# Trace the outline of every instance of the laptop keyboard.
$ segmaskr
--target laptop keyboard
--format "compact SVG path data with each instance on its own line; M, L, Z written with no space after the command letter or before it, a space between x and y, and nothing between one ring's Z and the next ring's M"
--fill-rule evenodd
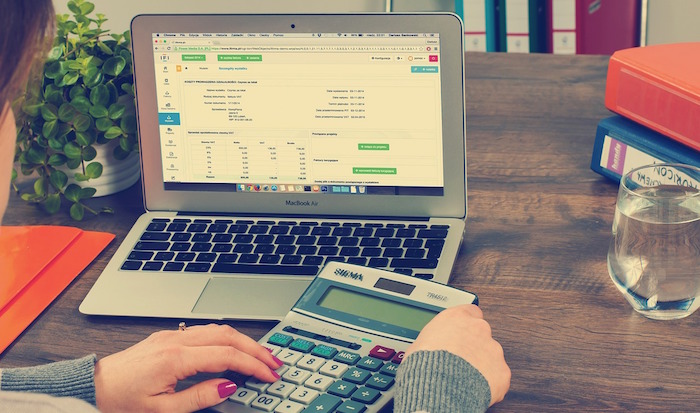
M425 279L432 279L448 233L449 225L436 225L409 223L302 221L285 220L154 218L121 266L122 270L133 271L196 272L240 274L263 274L316 275L328 261L337 261L385 269Z

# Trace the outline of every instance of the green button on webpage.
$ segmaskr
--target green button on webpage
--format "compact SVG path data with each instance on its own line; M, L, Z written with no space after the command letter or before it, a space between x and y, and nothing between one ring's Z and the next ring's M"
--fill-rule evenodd
M365 174L388 175L397 175L397 168L386 168L364 167L353 167L353 174Z
M206 61L206 55L202 54L183 54L182 57L182 61Z
M252 55L232 54L218 54L218 61L262 61L262 55Z
M359 143L358 146L358 150L388 150L390 149L389 144L381 143Z

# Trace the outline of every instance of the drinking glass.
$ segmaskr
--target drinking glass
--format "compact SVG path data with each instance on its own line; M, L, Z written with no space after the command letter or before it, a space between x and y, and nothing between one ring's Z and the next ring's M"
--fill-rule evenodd
M607 256L609 274L616 286L636 311L649 318L663 320L683 318L693 313L700 305L700 168L688 165L663 163L644 166L631 170L623 176L620 183L612 229L612 238Z

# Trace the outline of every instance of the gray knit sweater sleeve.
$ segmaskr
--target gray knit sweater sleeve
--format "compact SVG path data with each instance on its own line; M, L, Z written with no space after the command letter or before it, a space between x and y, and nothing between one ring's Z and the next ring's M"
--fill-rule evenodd
M440 413L446 412L455 413L481 413L487 411L491 398L490 389L488 383L482 374L464 359L446 351L418 351L405 358L397 372L396 383L396 392L394 402L394 413L406 413L417 412Z
M34 367L5 369L0 370L0 391L9 391L42 393L58 397L74 397L95 405L94 370L96 356L93 354L80 359L58 362Z

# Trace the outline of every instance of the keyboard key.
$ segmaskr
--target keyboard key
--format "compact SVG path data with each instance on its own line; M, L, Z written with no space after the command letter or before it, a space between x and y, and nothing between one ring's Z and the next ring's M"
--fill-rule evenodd
M140 240L149 241L167 241L170 237L171 234L167 232L147 232L149 231L145 232L141 235Z
M381 374L376 374L366 382L366 386L372 388L382 391L389 389L394 383L394 377Z
M374 237L383 237L381 238L389 237L393 237L394 235L395 230L392 228L379 228L375 230Z
M364 257L378 257L382 254L382 249L380 248L370 247L366 247L362 249L362 251L361 255Z
M343 402L339 397L328 394L322 394L311 403L303 412L306 413L332 412Z
M424 239L408 238L403 240L403 245L401 245L405 248L419 248L423 247L423 245Z
M206 231L208 225L199 223L192 223L194 224L190 224L187 228L187 232L194 233L198 233Z
M351 235L353 231L353 228L349 227L338 227L333 229L332 234L333 236L344 237Z
M189 251L191 244L188 242L175 242L170 246L170 250L173 251Z
M298 255L313 255L317 253L318 247L309 245L303 245L298 247L297 252Z
M358 387L354 384L346 381L339 380L334 383L328 388L327 392L334 395L344 398L349 398Z
M213 237L212 241L216 243L223 242L229 242L232 240L233 236L232 234L222 233L218 233L213 236Z
M336 355L333 360L341 362L346 364L353 365L357 363L361 358L359 354L346 351L342 351Z
M197 242L191 245L191 251L203 252L207 252L211 250L212 244L207 243L203 242Z
M281 257L281 256L277 255L267 254L261 256L259 262L262 264L276 264L280 261Z
M137 270L141 269L142 261L140 261L126 260L121 267L122 270Z
M251 243L254 239L254 236L249 234L238 234L234 237L233 242L237 244L247 244Z
M169 261L173 259L176 253L172 252L157 252L154 258L153 257L154 260L163 261Z
M406 225L404 224L390 223L385 226L388 228L405 228Z
M178 222L174 222L170 224L169 224L166 229L169 232L183 232L187 228L187 224Z
M316 243L317 245L322 246L332 246L336 245L338 241L338 237L330 236L323 236L319 237Z
M360 248L358 247L342 247L340 251L340 256L351 257L359 256L360 254Z
M252 252L255 245L251 244L237 244L233 249L234 252L246 254Z
M212 238L212 234L206 233L195 233L192 237L192 242L202 242L206 243L210 242ZM226 235L231 235L229 234L223 234Z
M362 228L355 228L352 234L355 237L365 237L372 236L374 229L370 228L364 228L360 227Z
M317 397L318 397L319 393L318 391L304 387L299 387L289 396L290 400L296 401L304 404L308 404Z
M303 265L321 266L320 265L324 263L324 258L319 256L306 256L303 261Z
M238 261L240 263L252 264L258 262L259 256L258 254L241 254Z
M199 253L196 258L195 261L200 262L206 262L210 263L215 261L217 257L217 253L208 253L202 252L204 253Z
M325 256L336 256L338 253L339 249L338 247L330 246L323 246L325 247L320 247L318 251L318 255Z
M362 403L350 400L345 400L338 408L335 413L362 413L366 410L366 406Z
M367 247L376 247L380 245L381 239L379 238L363 238L360 242L360 246Z
M248 225L242 224L234 224L229 227L229 228L227 232L233 234L233 233L240 234L246 233L248 230Z
M321 373L327 375L331 377L338 378L340 377L347 371L348 367L346 364L340 362L334 361L328 361L323 365L319 371Z
M225 253L227 253L231 251L233 246L231 244L223 243L215 243L212 248L212 252Z
M402 268L397 268L393 269L393 271L399 274L408 275L406 276L411 276L413 275L413 271L412 269Z
M183 242L188 241L191 239L192 235L191 233L187 233L181 232L179 233L173 233L171 239L171 241L176 242Z
M418 231L417 238L428 238L443 239L447 237L447 233L448 233L447 229L422 229Z
M395 376L399 365L395 363L387 363L380 369L380 373L386 375L391 376Z
M367 370L360 369L355 367L351 367L342 377L342 380L350 382L357 384L362 384L371 376L371 372Z
M229 254L223 253L225 254L219 254L218 259L217 257L217 262L224 263L234 263L238 258L238 254Z
M174 261L183 262L189 262L194 260L197 254L193 253L179 253L174 257Z
M160 261L151 261L144 263L142 270L147 271L159 271L163 267L164 263Z
M307 226L296 226L291 229L290 232L291 235L308 235L310 231L311 228Z
M211 263L201 263L197 262L195 263L191 262L186 265L185 270L187 272L208 272L211 267Z
M291 393L298 387L292 384L282 381L278 381L273 383L268 388L266 393L283 398L288 398Z
M320 374L313 374L310 378L305 381L304 386L312 389L321 391L325 391L334 383L334 379Z
M250 403L258 397L258 393L252 390L244 388L239 388L234 394L229 397L229 400L238 403L245 405L250 405Z
M290 342L289 348L292 350L298 351L304 353L308 353L312 350L315 345L313 342L300 338L296 338L291 344Z
M162 271L171 271L175 272L180 271L183 269L185 264L182 262L167 262L164 267Z
M316 227L311 230L311 235L328 236L331 232L331 228L327 227Z
M258 391L259 393L263 393L271 384L272 383L262 381L254 377L252 377L245 381L245 387Z
M403 258L393 258L391 261L391 267L398 268L425 268L432 269L437 268L438 260L434 258L423 259Z
M277 356L283 363L290 365L294 365L305 355L300 352L287 349L283 349Z
M382 360L389 360L397 353L394 349L378 345L374 345L376 346L369 351L369 356Z
M297 385L300 385L310 377L312 373L309 371L298 368L291 368L282 376L283 380Z
M299 236L294 244L299 245L313 245L316 243L317 237L315 236Z
M399 248L385 248L385 249L382 255L384 257L390 257L388 258L395 257L399 257L403 256L404 250Z
M380 396L380 391L366 387L361 387L354 392L351 398L351 400L366 404L371 404L375 402Z
M326 359L332 359L338 351L336 348L332 347L322 344L315 346L311 353L313 355L322 357Z
M259 244L261 245L257 245L254 249L254 253L259 254L270 254L275 251L275 246L271 244Z
M404 257L408 258L423 258L425 255L426 251L422 249L418 248L410 248L406 249Z
M277 225L271 227L269 233L272 234L285 235L289 232L290 228L289 226L283 226Z
M360 239L357 237L343 237L338 240L338 246L342 246L355 247L360 244L359 243Z
M208 233L224 233L228 230L228 225L224 223L218 223L217 219L217 223L209 225L209 227L207 230Z
M353 264L356 265L364 266L367 264L367 260L366 258L358 257L350 257L349 259L348 257L347 263Z
M259 235L256 235L254 240L253 243L256 244L272 244L275 238L276 237L272 235L263 234Z
M373 357L365 356L357 363L357 367L371 371L378 371L383 365L382 361Z
M212 267L212 272L231 273L260 274L277 274L300 275L307 275L311 276L317 274L319 270L319 266L295 265L264 265L238 264L218 262ZM300 256L298 260L302 260Z
M149 260L153 257L153 252L147 251L133 251L128 255L128 260L138 260L142 261Z
M381 246L387 248L396 248L400 246L401 246L402 240L397 238L386 238L382 241Z
M399 351L392 359L392 363L399 364L401 363L404 357L405 353L404 351Z
M170 249L170 242L160 241L138 241L134 247L134 250L141 251L164 251Z
M274 243L278 245L293 245L296 238L294 236L288 235L279 235L275 238Z
M326 360L319 356L307 355L297 362L296 366L300 368L314 372L318 371L321 367L325 364Z
M279 398L274 396L268 395L260 395L251 403L251 407L253 407L268 412L272 412L276 406L283 401Z
M270 227L266 225L252 225L248 230L249 235L250 234L267 234L268 231Z
M389 264L389 259L387 258L383 258L375 257L370 259L368 265L369 267L382 268L387 267Z
M430 280L434 278L434 274L424 273L417 273L413 275L414 277L427 280Z
M303 270L295 270L296 264L300 264L303 258L302 256L298 255L285 255L281 261L281 264L285 264L289 265L284 267L292 271L300 271L299 275L314 275L318 273L318 268L313 274L309 274ZM289 274L296 274L296 272L286 273ZM311 268L309 268L305 271L311 271Z
M288 400L284 400L275 408L274 413L300 413L305 409L305 405Z
M271 344L276 345L283 347L287 347L294 339L293 337L285 334L279 333L274 333L273 335L269 337L267 342Z
M162 231L169 225L163 222L151 222L147 227L146 231Z

